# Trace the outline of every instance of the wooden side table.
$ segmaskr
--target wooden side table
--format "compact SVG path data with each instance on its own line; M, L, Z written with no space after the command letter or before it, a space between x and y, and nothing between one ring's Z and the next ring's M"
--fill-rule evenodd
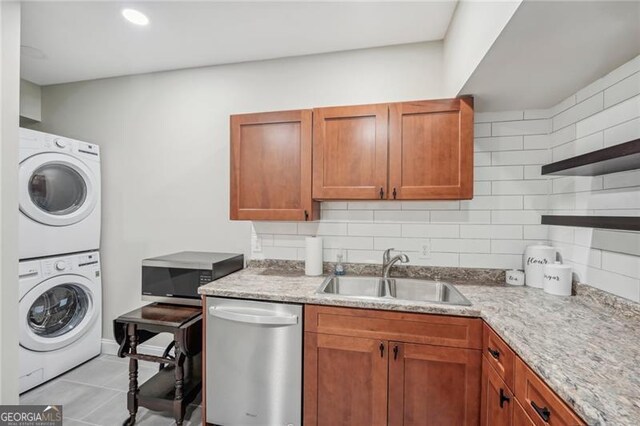
M186 408L196 397L202 386L201 372L202 330L202 309L198 307L153 303L120 316L113 322L115 338L119 345L118 357L129 357L129 388L127 402L129 417L123 424L128 425L135 424L138 407L142 406L155 411L168 411L172 412L178 426L182 425ZM173 341L164 352L163 356L158 356L138 353L137 346L162 332L173 334ZM138 386L138 361L156 362L160 365L159 372L143 384ZM170 356L170 351L173 346L175 357Z

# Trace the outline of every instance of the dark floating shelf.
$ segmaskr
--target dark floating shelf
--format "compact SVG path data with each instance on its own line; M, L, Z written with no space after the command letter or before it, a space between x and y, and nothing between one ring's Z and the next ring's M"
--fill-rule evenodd
M632 141L602 149L567 159L542 166L542 175L592 176L595 176L629 170L640 169L640 138Z
M640 217L614 216L571 216L549 215L542 215L541 224L568 226L586 227L635 231L640 231Z

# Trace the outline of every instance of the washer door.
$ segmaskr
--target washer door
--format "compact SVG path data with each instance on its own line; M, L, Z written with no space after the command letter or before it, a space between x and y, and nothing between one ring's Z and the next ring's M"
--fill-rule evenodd
M19 202L21 211L35 221L52 226L64 226L76 223L87 217L94 209L99 196L95 178L86 165L78 159L69 155L56 153L43 153L28 158L20 164L19 179Z
M87 278L76 275L61 275L42 282L24 295L20 302L20 344L27 349L35 351L48 351L58 349L68 345L82 337L98 318L98 309L94 303L93 285Z

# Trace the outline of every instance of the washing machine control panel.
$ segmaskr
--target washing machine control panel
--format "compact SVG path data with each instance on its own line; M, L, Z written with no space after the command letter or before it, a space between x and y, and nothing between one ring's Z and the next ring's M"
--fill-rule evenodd
M61 260L62 261L59 261L55 262L55 269L58 271L63 271L67 269L67 264L66 262Z

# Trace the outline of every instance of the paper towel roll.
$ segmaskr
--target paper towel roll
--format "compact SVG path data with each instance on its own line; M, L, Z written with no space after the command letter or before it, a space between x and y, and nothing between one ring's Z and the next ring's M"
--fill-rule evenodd
M323 242L321 237L306 237L305 260L305 274L309 276L317 276L322 275L323 269Z

